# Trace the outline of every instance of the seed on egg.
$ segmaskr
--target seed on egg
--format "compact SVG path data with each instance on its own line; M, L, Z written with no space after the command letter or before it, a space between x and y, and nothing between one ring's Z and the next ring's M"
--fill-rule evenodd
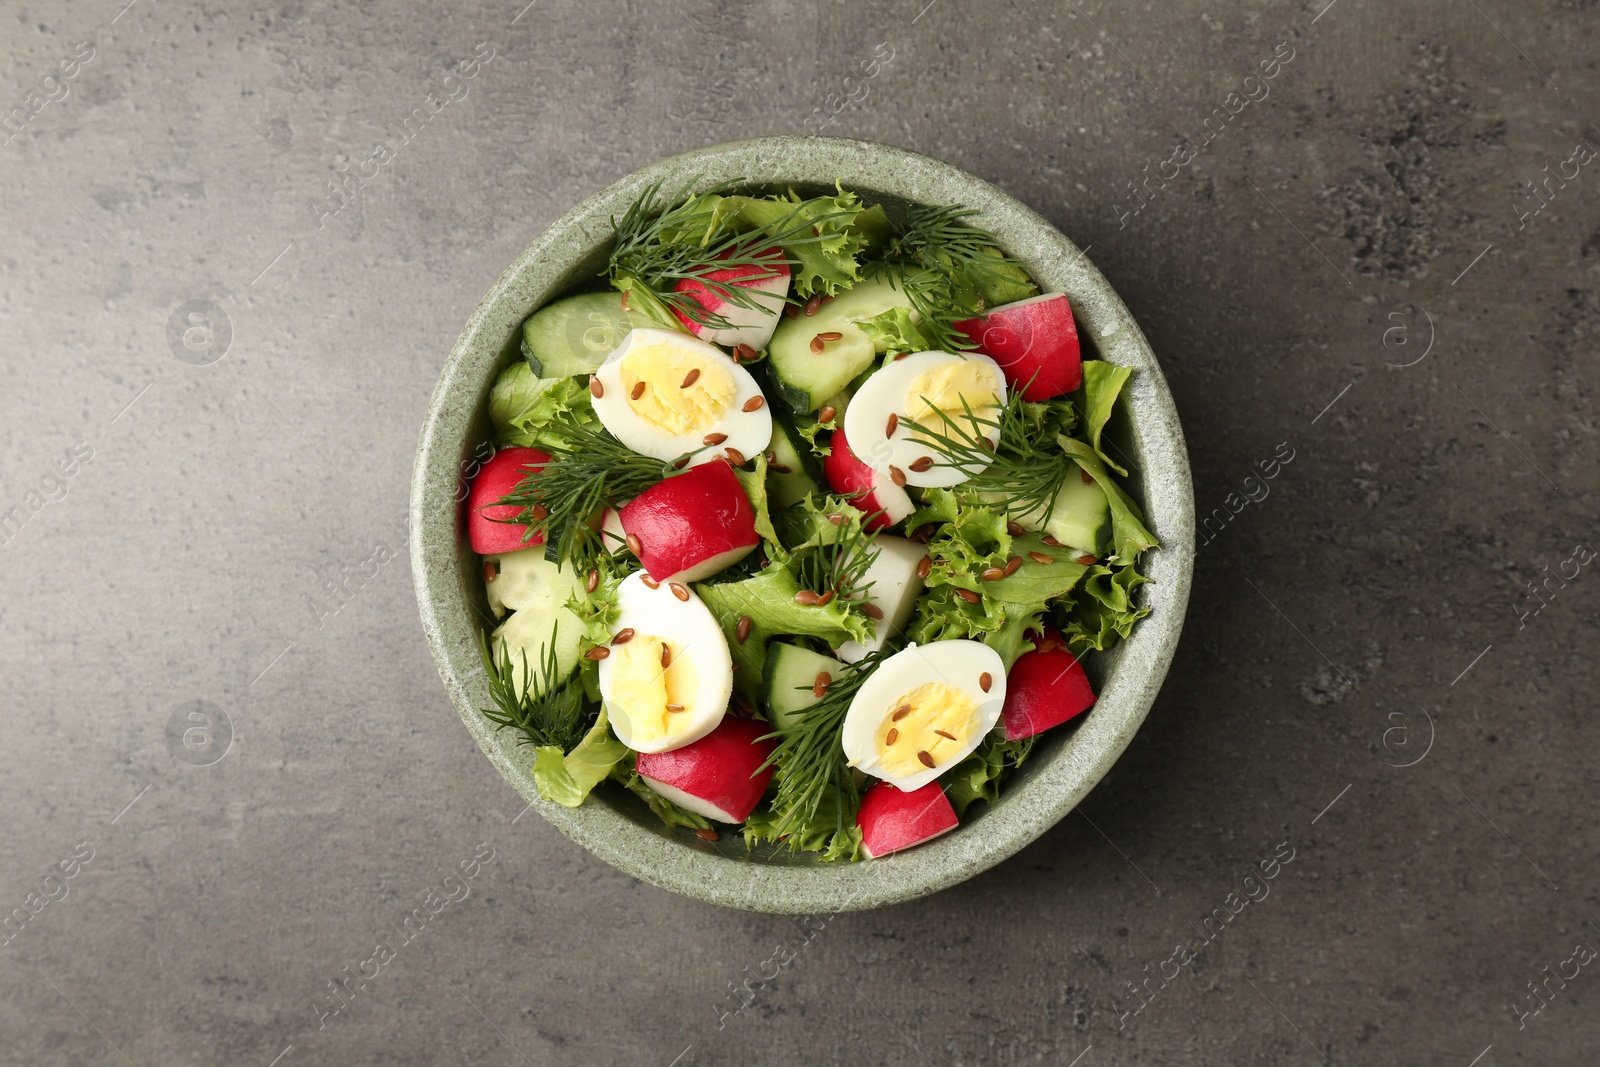
M761 408L765 404L764 397L758 395L749 398L742 406L741 410L745 412L752 412Z
M680 383L680 389L686 389L693 385L701 376L701 372L700 368L691 368Z
M643 381L638 381L630 392L630 398L636 402L643 397L647 387L647 383Z
M986 693L990 691L993 679L989 672L983 672L979 678L979 684L982 691Z
M886 420L885 437L892 437L898 428L899 417L896 413L891 412Z
M943 729L935 729L934 732L941 737L951 740L957 740L957 736Z
M672 593L678 600L686 602L690 599L690 591L680 583L674 582L669 586Z
M584 656L591 661L598 661L607 658L610 654L610 650L604 646L596 646L588 651Z
M898 721L909 715L912 710L911 705L902 705L892 714L891 721Z
M936 765L932 755L925 750L918 750L916 754L918 759L925 767L932 768Z
M685 705L669 702L665 704L665 710L669 712L680 712L685 710Z
M670 667L672 660L672 653L669 645L663 643L661 651L660 660L662 668L665 669Z
M924 473L932 468L934 461L931 456L923 456L909 463L909 469L914 472L919 473Z
M604 394L604 388L602 383L597 376L591 376L589 383L589 390L592 397L598 399L603 398Z
M720 432L706 434L702 441L703 445L708 446L714 446L722 444L727 439L728 435Z
M896 466L890 464L889 469L889 473L892 483L898 487L904 487L906 483L906 473Z
M625 644L635 636L635 629L631 627L625 627L614 635L612 639L612 645L618 645Z
M729 447L724 450L728 460L733 465L737 467L745 465L748 461L746 457L737 448Z
M885 745L894 745L898 738L899 732L897 728L892 727L886 732L885 741Z
M649 588L653 590L659 588L660 583L652 578L647 574L641 574L641 581Z

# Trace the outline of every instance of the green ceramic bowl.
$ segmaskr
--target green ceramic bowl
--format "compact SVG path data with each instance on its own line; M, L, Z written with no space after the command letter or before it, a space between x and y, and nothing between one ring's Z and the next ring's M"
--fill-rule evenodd
M520 255L477 307L442 371L421 436L410 500L412 562L422 621L447 690L464 724L499 771L544 818L603 860L653 885L719 905L770 912L813 913L869 908L921 897L969 878L1012 855L1070 812L1109 769L1139 728L1161 685L1180 634L1190 585L1194 526L1191 478L1179 420L1155 356L1121 300L1075 245L1034 212L993 186L948 165L898 148L841 139L773 137L709 147L658 162L631 175L571 210ZM530 751L510 731L496 732L479 710L491 704L475 640L488 616L478 562L463 541L461 514L464 480L487 451L486 396L498 372L519 355L520 325L534 308L594 280L608 250L611 216L619 216L648 184L662 178L671 189L692 178L707 186L729 180L762 192L791 186L807 194L842 184L888 207L914 202L967 205L1046 291L1065 291L1073 302L1086 354L1136 369L1110 433L1136 472L1132 488L1163 547L1150 555L1145 593L1152 611L1127 642L1087 662L1100 696L1096 706L1072 725L1046 735L995 805L976 804L958 830L907 852L855 864L822 864L784 850L747 850L736 834L712 843L663 827L636 798L606 782L577 810L542 801L530 773Z

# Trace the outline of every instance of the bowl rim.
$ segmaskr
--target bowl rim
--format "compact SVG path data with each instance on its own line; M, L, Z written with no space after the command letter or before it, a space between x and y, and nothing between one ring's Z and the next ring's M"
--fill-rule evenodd
M418 446L409 502L410 555L421 620L442 679L464 725L497 769L544 818L599 858L634 877L682 895L722 906L775 913L821 913L877 907L921 897L963 881L1017 852L1074 809L1120 757L1148 713L1168 670L1183 624L1193 567L1194 507L1187 452L1175 405L1151 348L1114 289L1075 245L1039 214L993 185L946 163L901 148L842 138L774 136L713 145L657 161L619 180L566 212L520 253L475 309L446 361L430 402ZM977 210L973 221L991 230L1045 290L1069 293L1081 334L1089 333L1102 359L1135 368L1124 395L1146 522L1163 546L1148 553L1147 615L1113 653L1115 660L1095 707L1062 746L981 816L982 834L967 825L913 850L855 864L785 864L728 856L641 825L604 801L569 809L542 800L531 776L526 746L520 749L480 713L489 698L476 643L477 618L462 589L457 500L471 434L494 376L528 313L567 287L573 270L611 235L611 222L653 181L670 191L692 178L699 189L724 180L753 185L825 185L926 203L960 203Z

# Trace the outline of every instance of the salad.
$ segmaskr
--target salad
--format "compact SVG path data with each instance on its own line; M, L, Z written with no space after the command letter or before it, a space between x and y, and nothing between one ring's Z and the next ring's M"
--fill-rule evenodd
M532 775L544 799L574 808L607 779L638 796L666 825L712 840L736 827L747 842L819 853L823 860L860 860L908 848L954 828L975 801L992 801L1042 733L1084 713L1096 699L1081 660L1126 637L1149 609L1138 602L1141 555L1156 546L1102 433L1131 370L1082 356L1069 296L1043 292L962 206L916 206L892 213L839 186L831 196L665 192L655 183L613 224L616 244L592 290L552 301L525 320L521 358L499 375L487 401L497 449L469 485L465 526L495 621L479 637L493 705L483 714L533 747Z

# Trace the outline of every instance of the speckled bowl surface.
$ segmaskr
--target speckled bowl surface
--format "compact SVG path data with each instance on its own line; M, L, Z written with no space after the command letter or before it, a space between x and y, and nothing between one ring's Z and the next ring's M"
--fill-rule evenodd
M545 819L608 863L653 885L719 905L767 912L818 913L870 908L917 898L965 880L1015 853L1072 810L1118 758L1142 723L1164 679L1181 630L1192 574L1194 512L1189 464L1174 403L1151 349L1119 297L1077 247L1036 213L988 183L940 162L894 147L841 139L772 137L709 147L660 161L623 179L565 214L518 257L478 306L447 361L430 405L416 458L410 505L412 563L421 617L443 680L463 723L498 770ZM530 772L531 752L509 731L496 732L479 710L491 704L475 641L489 616L476 557L464 543L460 504L467 475L488 452L487 394L498 372L519 355L520 325L533 310L566 292L592 285L609 247L611 222L657 178L671 191L693 178L698 189L731 180L759 193L792 186L803 193L817 193L838 183L891 210L910 202L966 205L1046 290L1068 293L1089 356L1136 368L1108 435L1135 471L1131 486L1162 546L1146 560L1151 583L1142 587L1151 611L1126 643L1085 660L1100 696L1090 713L1044 736L1027 763L1008 780L996 805L975 804L956 831L903 853L855 864L824 864L779 848L747 850L736 833L712 843L666 828L632 795L606 782L580 808L568 809L542 800Z

